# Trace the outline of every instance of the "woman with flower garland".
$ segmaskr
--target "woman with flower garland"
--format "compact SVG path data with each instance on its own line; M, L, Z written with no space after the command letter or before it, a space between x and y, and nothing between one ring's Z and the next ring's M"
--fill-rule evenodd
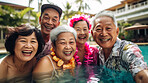
M98 53L98 49L94 47L89 47L89 44L85 42L88 40L89 36L89 31L91 27L91 23L90 25L88 18L89 18L89 16L83 15L77 15L73 16L70 20L70 21L69 25L75 29L77 33L76 48L77 46L76 51L76 52L74 56L75 60L77 65L86 64L88 65L93 64L97 64L96 58L94 57L97 57Z
M49 81L53 80L53 78L61 76L60 73L61 75L61 69L65 70L66 69L74 69L75 67L75 59L73 57L74 53L75 55L76 47L76 40L77 36L76 31L72 28L68 26L60 26L52 30L50 34L50 38L52 43L52 47L54 47L50 50L52 51L50 55L44 56L44 57L40 59L35 68L33 72L33 78L35 81L40 83L45 82L49 83Z

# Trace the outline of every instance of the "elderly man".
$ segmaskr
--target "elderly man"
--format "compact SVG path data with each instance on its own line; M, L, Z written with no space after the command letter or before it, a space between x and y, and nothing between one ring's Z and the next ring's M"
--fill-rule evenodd
M41 15L39 19L39 22L41 26L41 31L43 38L45 42L46 43L43 51L38 55L37 60L38 60L44 56L49 54L50 52L51 45L51 41L49 40L50 38L50 31L60 25L60 18L62 13L62 9L59 7L55 5L51 4L43 4L41 8Z
M121 40L118 38L119 30L114 14L110 11L102 11L98 13L97 13L92 23L92 28L91 33L94 39L99 46L100 46L99 51L98 61L98 65L104 65L108 68L119 71L122 70L130 71L132 74L136 82L137 83L147 83L148 81L148 73L146 69L147 69L147 64L144 62L143 57L140 50L137 45L131 42L125 41L126 40Z

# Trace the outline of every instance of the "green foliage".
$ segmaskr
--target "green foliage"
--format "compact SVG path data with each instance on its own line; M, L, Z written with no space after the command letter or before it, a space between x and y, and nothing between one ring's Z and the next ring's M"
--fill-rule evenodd
M31 10L33 10L33 8L26 8L20 12L18 12L18 13L21 19L22 18L23 20L24 15Z
M24 15L29 11L34 9L31 8L27 8L19 12L20 11L17 11L11 7L3 5L1 6L0 7L0 25L9 26L17 26L23 23L27 22L24 18L23 20Z
M31 11L31 15L36 19L34 20L33 21L32 26L33 24L36 28L38 25L38 21L41 14L40 12L36 13L38 12Z
M72 8L71 4L68 2L66 2L66 6L63 7L65 7L65 11L63 11L64 14L62 20L68 20L66 19L70 18L75 14L77 13L74 11L69 10Z
M123 35L124 36L126 40L131 40L132 39L134 35L134 31L130 30L131 31L125 31L124 28L128 27L133 25L135 23L122 22L118 22L119 32L119 38Z

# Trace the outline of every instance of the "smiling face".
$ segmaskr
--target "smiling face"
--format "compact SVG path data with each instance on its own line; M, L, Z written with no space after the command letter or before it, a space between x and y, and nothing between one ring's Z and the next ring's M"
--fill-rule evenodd
M16 56L18 60L19 59L21 61L30 61L35 55L38 49L38 42L35 35L35 32L34 32L29 36L18 36L18 37L15 43L15 48L14 50L15 54L15 58Z
M76 23L74 27L75 31L76 29L77 35L77 43L80 44L86 44L84 43L88 40L89 36L89 31L88 26L86 22L87 21L80 21Z
M114 45L117 39L118 33L119 33L119 29L117 28L116 27L112 19L113 18L111 18L107 16L102 16L104 17L100 17L95 20L95 25L92 31L92 34L94 39L97 43L99 45L104 49L112 49L112 48Z
M65 33L60 33L57 38L56 42L56 46L53 46L53 47L55 51L56 56L58 56L60 58L64 61L69 61L73 56L76 50L76 43L75 38L73 34L69 32L63 32Z
M49 35L50 35L50 31L55 28L61 23L59 21L60 17L59 19L59 14L56 10L51 8L46 8L48 9L45 9L42 15L39 20L39 21L41 25L41 30L42 34Z

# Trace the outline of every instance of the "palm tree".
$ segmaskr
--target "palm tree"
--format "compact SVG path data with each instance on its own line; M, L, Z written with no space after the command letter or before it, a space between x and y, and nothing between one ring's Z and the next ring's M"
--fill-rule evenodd
M65 7L65 11L63 11L64 15L63 14L63 19L61 20L68 20L68 18L71 18L76 12L72 10L71 12L70 10L72 7L70 3L68 2L66 2L66 6L63 7Z
M83 13L85 9L90 9L90 6L84 1L86 0L78 0L74 1L78 4L79 4L78 11L81 11L82 9ZM101 0L95 0L98 1L101 3Z
M29 10L28 17L28 21L30 24L30 12ZM29 0L28 8L29 7L30 9L30 5L33 0Z

